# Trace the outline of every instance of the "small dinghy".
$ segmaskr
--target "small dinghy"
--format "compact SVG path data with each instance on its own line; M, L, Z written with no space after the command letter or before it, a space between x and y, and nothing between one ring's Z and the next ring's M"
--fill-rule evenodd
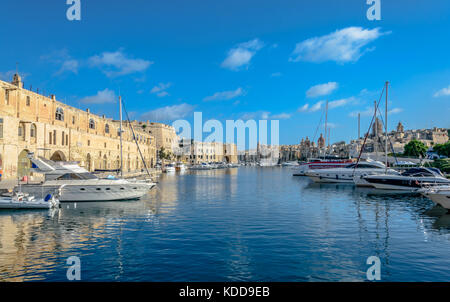
M35 198L35 196L20 192L18 192L9 197L5 196L0 197L0 209L47 209L58 208L60 204L58 199L57 194L49 194L43 198Z

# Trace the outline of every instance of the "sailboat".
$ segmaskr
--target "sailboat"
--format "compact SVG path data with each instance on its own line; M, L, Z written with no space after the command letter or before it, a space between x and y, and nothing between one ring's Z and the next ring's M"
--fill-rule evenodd
M300 164L295 170L294 176L307 176L307 172L308 173L314 170L344 168L352 164L353 164L353 160L346 158L339 158L335 156L328 156L325 154L322 158L318 158L310 159L305 163ZM326 102L325 117L325 135L326 137L327 129L328 107L328 101ZM319 126L322 120L322 116L319 123ZM329 144L329 137L328 142Z

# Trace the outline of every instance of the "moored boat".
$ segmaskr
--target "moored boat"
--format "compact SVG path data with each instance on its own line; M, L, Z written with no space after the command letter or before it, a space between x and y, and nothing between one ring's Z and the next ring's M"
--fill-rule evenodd
M427 187L450 185L450 180L444 177L439 169L433 168L429 168L419 167L409 169L397 175L375 175L363 177L369 184L378 189L406 191L413 192L419 192L422 188Z
M305 173L307 176L315 182L322 183L354 183L354 179L363 178L364 176L382 174L398 174L398 172L391 169L387 169L385 165L378 161L369 160L367 161L348 165L342 168L324 169L311 170Z
M432 200L435 204L439 205L448 210L450 210L450 185L446 185L448 186L437 186L429 188L427 188L421 191L422 194L426 197Z
M42 158L37 159L29 156L32 163L32 168L34 172L45 174L45 180L40 183L34 183L22 184L14 188L14 192L23 192L32 195L37 195L44 196L53 192L61 187L61 193L59 199L60 202L76 201L80 202L85 201L108 201L138 199L143 196L156 185L152 182L130 181L123 179L118 179L113 177L105 178L99 178L85 169L79 166L74 162L55 162Z
M316 159L312 159L311 161L304 163L300 164L295 170L294 176L306 176L306 172L312 170L325 169L344 168L349 165L353 163L353 160L349 159L342 160L336 159L337 160Z
M58 208L60 204L57 191L53 194L48 194L42 198L37 198L34 196L26 193L20 192L16 192L9 196L4 196L0 197L0 209L47 209Z

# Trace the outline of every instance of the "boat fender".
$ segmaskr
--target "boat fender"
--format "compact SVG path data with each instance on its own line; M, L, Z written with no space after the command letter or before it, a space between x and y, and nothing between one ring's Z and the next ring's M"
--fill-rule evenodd
M50 200L52 197L52 196L53 195L49 194L47 195L46 196L44 200L46 201L46 202Z

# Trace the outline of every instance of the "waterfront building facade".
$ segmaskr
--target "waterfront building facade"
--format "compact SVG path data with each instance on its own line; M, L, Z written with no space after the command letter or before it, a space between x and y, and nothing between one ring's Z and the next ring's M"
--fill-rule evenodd
M114 170L120 168L120 139L119 122L106 117L93 114L88 109L84 111L57 101L53 94L49 97L24 89L20 76L16 73L11 83L0 81L0 168L3 179L17 179L26 175L33 176L30 172L31 164L27 157L28 152L34 152L36 156L41 156L56 161L76 161L90 171L101 170ZM129 127L124 122L123 133L123 165L124 171L134 171L141 170L143 166L133 134ZM135 133L143 156L147 166L152 167L156 162L156 142L153 136L146 132L136 128Z
M216 142L198 142L198 141L182 139L179 144L178 157L179 160L192 165L204 163L219 162L234 163L238 162L237 148L236 144L231 144Z
M175 128L172 126L160 123L152 122L148 121L144 122L139 122L135 121L132 123L137 126L143 131L151 135L155 138L156 145L156 149L159 150L162 148L169 151L174 154L179 144L179 138L176 133Z

